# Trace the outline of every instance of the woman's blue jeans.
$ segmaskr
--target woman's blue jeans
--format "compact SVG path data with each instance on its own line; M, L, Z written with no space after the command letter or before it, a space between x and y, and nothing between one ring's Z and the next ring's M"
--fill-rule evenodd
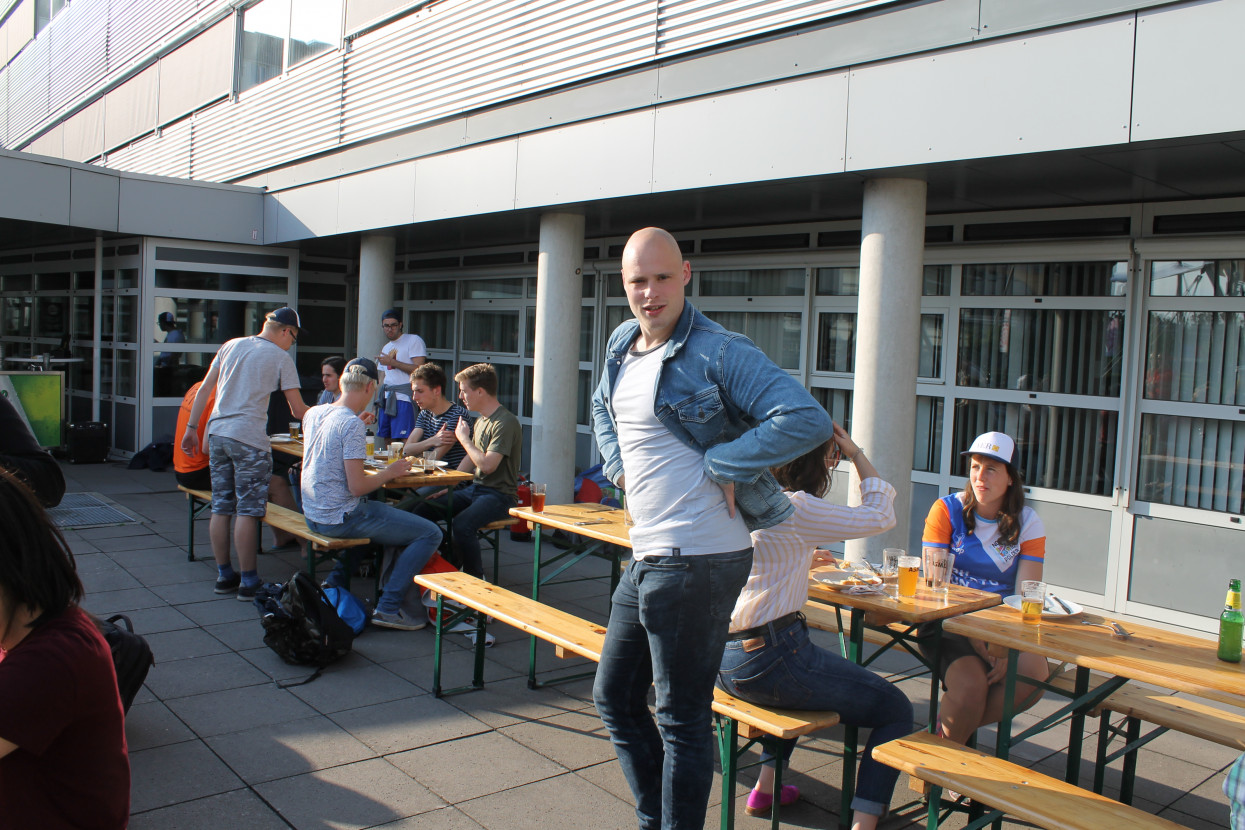
M341 524L324 524L307 519L308 528L333 538L367 537L374 543L401 548L386 580L376 610L388 614L394 614L400 609L406 592L413 587L413 577L421 571L436 550L442 539L442 531L428 520L378 501L365 500L354 510L344 516ZM348 553L342 556L327 582L337 585L342 585L353 566L353 559Z
M761 637L728 640L722 658L718 684L726 691L746 701L769 707L837 711L843 724L871 729L860 764L852 810L880 816L890 801L899 772L872 759L872 749L879 744L913 732L913 709L904 692L873 672L811 642L806 624L801 618L783 628L767 632ZM787 763L797 742L793 739L783 743L783 762Z
M594 686L594 702L610 736L635 800L640 830L702 830L714 770L715 747L711 725L713 688L734 605L751 569L752 549L711 555L646 557L632 562L624 572L613 595L610 620ZM646 704L650 687L656 690L656 720Z

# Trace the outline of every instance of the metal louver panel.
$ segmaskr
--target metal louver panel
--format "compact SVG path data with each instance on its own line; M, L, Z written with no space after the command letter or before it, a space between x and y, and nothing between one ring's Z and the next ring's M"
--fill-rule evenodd
M50 74L49 61L51 37L42 36L28 43L19 57L8 66L9 89L9 101L8 118L10 139L14 145L20 144L36 125L43 120L48 110Z
M193 120L188 118L166 128L158 135L151 135L109 154L106 167L129 172L191 179L191 156L193 128Z
M654 57L655 22L653 0L545 0L451 0L356 40L347 57L341 138L347 142L369 137L647 61Z
M193 177L200 180L223 181L272 166L282 161L330 149L338 143L338 132L343 54L335 52L318 57L295 69L288 75L253 88L242 95L237 102L225 102L200 112L194 119Z
M6 149L10 147L8 124L9 97L8 92L8 72L6 66L0 72L0 149Z
M72 15L59 15L44 33L50 36L51 43L49 108L52 113L59 112L76 102L107 71L107 5L100 3L83 3L81 9L71 6L77 13Z
M108 72L113 76L127 68L132 62L181 29L196 18L201 6L210 5L200 0L113 0L109 14Z
M885 5L896 0L771 0L760 2L756 0L658 0L658 52L662 57L698 49L868 8Z

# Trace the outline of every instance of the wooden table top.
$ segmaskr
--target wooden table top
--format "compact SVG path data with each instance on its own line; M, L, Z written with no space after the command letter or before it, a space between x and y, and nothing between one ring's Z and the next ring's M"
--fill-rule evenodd
M301 439L296 441L275 439L274 441L270 436L270 443L272 450L281 452L301 458L304 456L304 444Z
M509 511L512 516L535 524L557 529L602 541L630 548L629 529L623 520L623 510L594 503L577 503L565 505L546 505L544 512L537 512L530 507L515 507ZM578 526L577 522L594 522Z
M834 589L816 580L816 575L839 570L831 566L821 566L811 570L808 597L819 602L865 611L880 618L917 624L954 617L1001 604L1002 598L997 594L952 584L946 593L931 591L919 579L916 597L894 597L878 593L852 593Z
M1111 619L1087 613L1070 620L1043 620L1037 625L1023 623L1020 613L1006 606L984 610L946 622L944 630L1012 649L1040 654L1054 660L1238 706L1245 705L1245 664L1224 662L1216 658L1216 641L1130 623L1123 624L1132 635L1127 638L1114 637L1106 627L1083 625L1081 621L1102 622Z
M386 483L383 487L391 489L410 489L433 485L444 485L451 486L468 482L474 479L475 474L442 468L431 473L415 471ZM270 439L272 450L303 458L305 450L304 441L274 440ZM365 473L374 476L379 469L365 462Z

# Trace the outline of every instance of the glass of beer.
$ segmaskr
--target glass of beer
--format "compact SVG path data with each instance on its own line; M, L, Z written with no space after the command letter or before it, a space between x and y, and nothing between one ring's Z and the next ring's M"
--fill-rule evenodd
M389 449L389 464L392 464L403 457L402 453L403 447L403 442L400 441L390 442Z
M422 457L423 468L425 472L433 472L437 470L436 457L436 450L424 450Z
M1034 580L1026 580L1021 582L1021 589L1020 593L1022 618L1026 624L1039 624L1044 607L1047 590L1046 582Z
M288 423L290 439L296 441L300 439L300 422L296 421L292 421Z
M375 450L375 436L371 434L367 434L365 440L365 452L366 458L369 462L374 458Z
M546 494L546 485L542 483L531 483L530 487L532 502L532 507L535 512L543 512L545 508Z
M897 591L899 597L915 597L916 593L921 561L919 557L903 555L898 558L898 566Z

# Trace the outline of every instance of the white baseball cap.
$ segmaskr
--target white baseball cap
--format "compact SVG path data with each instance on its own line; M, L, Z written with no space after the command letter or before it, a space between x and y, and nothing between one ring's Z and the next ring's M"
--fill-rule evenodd
M1014 464L1015 444L1011 437L1001 432L988 432L980 435L976 438L969 449L961 454L965 456L976 455L981 455L993 458L1008 464Z

